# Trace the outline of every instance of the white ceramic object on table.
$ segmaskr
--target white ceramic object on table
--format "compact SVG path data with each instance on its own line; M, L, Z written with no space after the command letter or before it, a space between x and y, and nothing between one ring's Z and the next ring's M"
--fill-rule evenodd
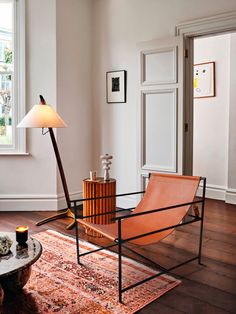
M109 178L109 173L111 162L112 164L111 160L113 157L111 155L107 154L103 155L102 156L101 154L100 159L102 159L103 169L105 170L104 175L104 181L109 181L110 177Z

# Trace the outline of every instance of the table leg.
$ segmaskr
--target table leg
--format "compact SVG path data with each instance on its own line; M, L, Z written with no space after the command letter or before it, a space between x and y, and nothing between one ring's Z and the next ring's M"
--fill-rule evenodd
M8 276L1 278L1 284L5 292L6 294L7 292L7 291L15 293L21 290L27 282L29 280L31 272L31 266L30 266L26 268L18 271Z

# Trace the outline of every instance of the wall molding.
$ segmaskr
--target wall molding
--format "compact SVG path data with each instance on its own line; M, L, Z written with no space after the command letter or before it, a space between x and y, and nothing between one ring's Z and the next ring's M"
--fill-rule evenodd
M221 14L216 15L203 18L197 19L192 20L181 23L179 23L176 27L175 33L177 36L180 35L191 37L195 35L205 35L220 32L225 32L229 31L236 30L236 11L232 11L234 12L228 12Z
M57 211L66 208L66 201L63 193L57 195L49 194L42 194L34 195L30 194L12 195L0 195L0 212L3 211ZM208 184L206 188L206 197L212 199L223 200L227 203L236 204L236 189L231 189L223 186L211 185ZM140 196L134 195L133 196L129 196L117 198L117 202L116 206L120 208L135 208L140 200ZM71 200L79 199L82 198L82 191L77 191L70 193ZM144 188L146 179L148 179L148 175L143 173L141 177L143 188ZM202 186L198 190L197 195L202 196Z
M220 200L222 200L230 204L236 204L236 189L230 189L225 186L221 186L209 184L206 187L206 198ZM117 199L117 207L124 208L135 208L140 200L138 196L134 196L128 196ZM148 178L147 174L142 174L141 178L143 187L144 190L145 188L145 182ZM200 186L197 192L197 196L202 196L202 186Z
M173 84L177 83L177 46L173 46L171 47L160 48L156 49L146 50L141 51L140 60L141 58L141 81L140 79L141 86L157 85L166 84ZM146 59L148 55L151 55L160 53L164 53L166 52L170 52L174 54L172 55L173 61L173 66L174 64L173 71L173 75L171 80L158 80L148 81L146 75L147 60Z
M226 196L226 192L227 188L226 186L221 186L209 184L207 184L206 187L206 198L220 200L225 200ZM202 195L202 186L200 186L197 192L197 195L200 196Z
M57 194L59 195L53 194L26 194L12 195L9 194L5 195L0 195L0 211L56 211L67 207L66 204L65 198L63 193ZM71 200L78 199L82 197L82 191L76 191L70 193Z
M136 195L132 195L134 196L129 196L121 197L117 198L116 205L118 207L124 209L135 208L139 202L139 197Z
M236 189L227 189L226 191L225 198L225 202L231 204L236 204Z
M65 193L60 193L59 195L58 193L57 200L57 208L58 210L67 208L66 200L64 194ZM72 200L72 201L77 199L81 199L83 196L83 192L81 191L77 191L75 192L71 192L70 195L70 200Z
M177 127L178 123L177 118L178 114L177 113L177 88L162 88L160 89L158 88L146 90L141 90L141 170L154 171L158 171L176 173L177 171ZM173 94L173 129L174 131L172 135L173 137L173 144L172 151L173 149L171 164L169 165L147 164L147 156L148 155L146 141L146 130L147 126L146 119L148 107L147 100L146 102L147 95L157 95L160 94Z

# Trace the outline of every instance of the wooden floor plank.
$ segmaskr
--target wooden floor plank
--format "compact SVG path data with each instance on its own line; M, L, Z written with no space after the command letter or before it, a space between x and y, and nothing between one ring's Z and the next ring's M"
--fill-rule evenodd
M194 281L187 279L183 280L183 284L179 285L176 289L177 291L205 302L206 303L231 313L235 313L236 311L236 300L235 295L226 292L221 289L217 289L201 283L198 283Z
M224 309L218 307L214 305L208 303L194 296L190 296L175 289L176 290L172 292L172 295L168 295L166 294L161 300L160 298L160 303L166 305L171 304L175 309L179 309L185 313L202 313L221 314L230 313Z

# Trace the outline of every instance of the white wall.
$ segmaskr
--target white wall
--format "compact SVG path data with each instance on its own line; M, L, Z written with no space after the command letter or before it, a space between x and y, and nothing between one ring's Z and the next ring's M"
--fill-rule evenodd
M1 160L0 165L1 178L0 193L0 210L14 210L20 209L24 210L37 209L56 208L56 166L50 141L48 136L42 137L40 129L31 129L27 131L27 150L31 156L0 156ZM50 1L44 0L26 0L26 61L27 65L26 72L26 111L30 110L33 105L39 101L39 94L44 95L46 100L52 104L56 104L56 50L55 23L56 19L55 12L55 0Z
M77 197L81 189L81 180L88 174L88 170L92 168L91 153L92 140L91 133L91 85L90 81L91 75L91 49L90 45L91 39L91 0L26 0L26 92L26 111L30 110L33 105L39 101L39 94L43 95L48 103L53 105L69 126L66 130L55 130L58 140L58 144L68 182L69 190L73 197ZM61 208L64 204L58 202L58 198L62 193L61 181L57 169L56 161L49 135L42 136L40 129L28 129L27 134L27 151L31 154L27 156L1 156L0 168L1 174L0 197L0 210L49 210Z
M207 196L219 199L225 199L225 193L228 183L228 145L229 123L229 96L230 78L229 74L230 68L230 34L211 37L199 38L194 40L194 64L215 61L215 79L216 97L194 99L194 121L193 154L193 174L207 177Z
M91 77L91 15L91 0L57 0L56 5L57 27L56 31L57 45L57 109L66 121L68 125L67 129L58 130L58 144L59 145L69 191L72 199L80 198L82 189L82 179L89 176L89 171L92 167L92 125L91 96L92 92ZM58 187L58 194L63 195L61 180L58 173L57 179ZM60 207L65 208L65 204L60 204Z
M157 0L94 0L93 5L93 90L94 134L95 143L93 154L95 162L96 168L101 170L99 154L108 152L114 156L112 168L112 174L118 181L117 188L119 192L136 190L138 181L137 174L137 142L138 134L137 107L139 103L138 88L138 61L136 43L160 37L174 35L175 26L181 22L194 19L218 14L236 9L236 3L234 0L230 1L212 0L202 0L198 1L192 0L171 0L167 1ZM105 73L112 70L127 70L127 103L123 104L107 104L105 94Z
M230 80L229 103L230 106L229 111L229 132L228 161L228 188L226 194L226 202L236 204L236 164L235 160L236 152L236 98L236 70L235 72L236 66L236 58L235 60L236 52L236 35L235 33L231 35L230 46Z

